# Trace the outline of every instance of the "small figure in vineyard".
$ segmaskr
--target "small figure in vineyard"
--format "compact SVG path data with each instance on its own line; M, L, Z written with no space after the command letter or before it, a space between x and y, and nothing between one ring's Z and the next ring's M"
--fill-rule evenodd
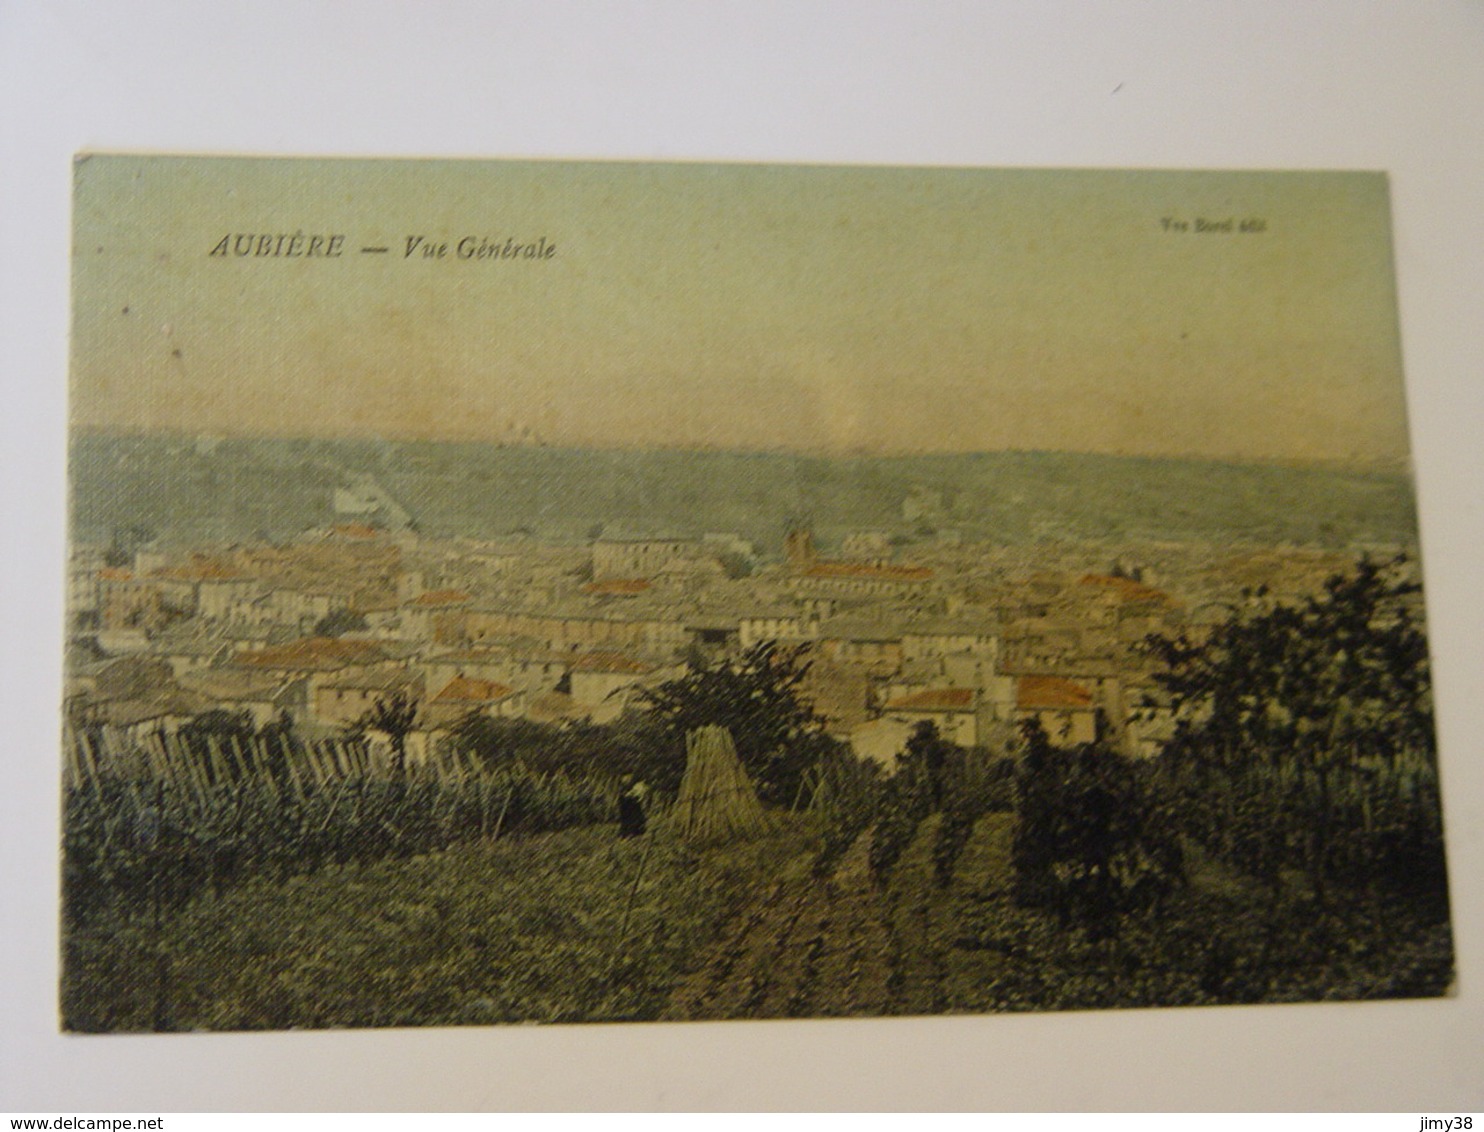
M642 781L638 781L632 776L626 776L624 780L625 788L619 799L619 835L624 838L642 835L646 829L647 820L646 813L648 796L651 789Z

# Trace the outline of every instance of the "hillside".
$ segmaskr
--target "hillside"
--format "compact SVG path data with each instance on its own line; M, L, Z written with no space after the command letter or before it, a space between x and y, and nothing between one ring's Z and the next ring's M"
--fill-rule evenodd
M374 481L426 534L495 537L521 530L552 541L580 540L602 525L609 535L736 533L774 549L790 521L808 519L825 546L852 530L871 529L914 537L951 529L966 539L1018 543L1043 539L1291 542L1335 547L1415 541L1415 514L1410 479L1397 473L1063 453L1011 452L867 458L765 453L607 451L424 442L233 439L78 434L70 445L74 537L105 542L117 528L138 527L173 544L285 537L335 521L334 490Z

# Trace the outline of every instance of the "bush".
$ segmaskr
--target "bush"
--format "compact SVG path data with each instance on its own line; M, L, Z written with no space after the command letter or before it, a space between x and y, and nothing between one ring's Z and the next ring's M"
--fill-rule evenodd
M763 801L784 806L796 804L815 765L833 744L824 732L824 722L802 698L800 688L808 672L807 645L789 647L763 641L734 658L711 663L696 661L689 673L651 689L640 690L639 698L651 709L668 737L668 748L674 760L676 780L683 769L685 735L705 726L723 726L733 737L739 758Z
M1170 818L1147 773L1100 741L1065 750L1052 747L1037 719L1024 726L1026 749L1018 779L1019 821L1012 847L1017 902L1052 912L1062 924L1079 927L1093 940L1118 934L1121 918L1157 909L1167 894L1185 880L1183 858Z
M1199 643L1183 638L1149 637L1147 648L1166 668L1157 677L1178 720L1177 732L1159 760L1186 834L1223 861L1276 888L1284 871L1300 870L1321 898L1333 886L1406 896L1435 916L1446 919L1447 895L1427 653L1418 604L1420 591L1404 558L1381 564L1363 558L1351 573L1330 577L1322 595L1295 605L1273 604L1259 591Z

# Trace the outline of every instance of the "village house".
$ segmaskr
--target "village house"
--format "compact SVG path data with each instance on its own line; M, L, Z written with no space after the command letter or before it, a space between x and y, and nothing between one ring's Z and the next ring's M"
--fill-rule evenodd
M764 641L797 642L816 640L819 634L820 617L811 615L796 605L755 608L741 615L738 620L738 644L745 649Z
M401 627L406 638L410 640L451 645L467 639L469 613L472 603L472 596L463 590L441 589L424 592L401 606Z
M170 666L174 675L177 679L189 673L205 669L229 659L233 652L233 645L214 635L197 631L171 632L163 634L150 641L149 653L165 660Z
M580 588L583 593L598 598L634 599L652 589L653 584L648 578L611 578L606 580L587 583Z
M456 648L431 653L421 658L420 665L428 688L442 688L455 678L462 677L499 683L509 683L513 665L510 649L505 648Z
M797 597L817 597L909 599L921 597L930 591L935 573L928 567L880 562L830 561L819 558L810 530L797 527L785 537L784 552L789 572L784 583Z
M498 647L466 648L447 650L432 655L423 660L421 665L429 687L441 688L454 679L460 677L505 684L530 695L554 689L565 679L572 658L570 653L558 654L537 646L523 649L516 645Z
M924 657L941 657L960 654L979 656L993 662L999 651L999 623L982 622L976 623L966 619L946 618L915 618L905 626L902 636L902 655L908 660Z
M429 730L447 729L473 713L492 718L524 716L528 698L527 693L500 682L461 676L455 676L430 697L423 711L422 726Z
M147 653L151 644L148 632L142 628L102 628L91 636L102 653L112 656L120 656Z
M593 580L649 578L657 574L667 565L696 555L700 546L692 540L675 538L637 539L600 539L594 541L591 548L591 557Z
M374 600L357 600L352 608L365 623L365 629L346 634L375 640L396 641L413 639L404 613L402 601L394 598L383 598Z
M987 741L991 733L991 723L982 717L980 698L976 690L965 688L934 688L915 692L890 701L884 707L880 716L859 725L850 733L849 740L857 755L891 766L899 752L903 751L914 730L923 724L931 724L941 738L963 747L973 747Z
M185 672L178 678L183 688L195 693L219 708L234 714L247 713L254 729L259 730L275 721L288 706L287 690L289 682L269 674L232 669L206 668Z
M977 690L968 688L935 688L918 691L886 703L882 710L882 718L896 720L910 727L921 722L933 722L942 738L967 748L979 743L979 696Z
M134 629L148 632L168 624L174 617L165 603L159 587L150 580L138 577L132 570L120 567L105 567L97 572L100 627L105 630Z
M400 693L416 700L422 696L423 684L420 674L400 664L356 666L331 675L318 676L312 679L309 688L312 722L320 727L337 728L352 724L364 717L381 700L387 700Z
M879 677L887 677L899 671L904 658L903 647L904 626L901 619L840 616L821 623L819 629L821 654L833 662L858 666Z
M582 704L597 705L614 695L639 683L656 670L656 666L621 652L597 651L579 655L572 660L568 675L568 689L574 700Z
M220 576L200 579L196 584L197 596L196 610L198 615L209 620L226 621L255 621L255 617L242 613L263 591L264 587L256 579L243 576Z
M298 639L279 645L239 651L232 659L232 664L245 669L276 672L286 675L296 675L338 671L346 667L371 665L386 662L390 655L382 645L370 641L320 637Z
M876 565L860 563L819 561L793 576L788 581L790 590L800 596L827 597L907 599L924 597L932 591L934 573L929 567L887 564Z
M679 650L686 642L686 626L680 619L638 609L600 609L585 605L577 607L550 607L536 612L515 608L484 607L470 608L466 620L466 640L471 644L490 643L524 638L538 642L552 651L571 651L604 648L658 652Z
M167 663L156 658L126 657L105 662L95 668L87 681L71 686L66 704L69 725L96 728L111 750L123 751L156 734L172 734L197 715L216 706L209 698L177 684Z
M1082 653L1084 626L1072 619L1039 617L1016 620L1005 627L1002 641L1001 666L1004 671L1032 673L1063 668Z
M587 709L593 722L607 722L618 717L629 706L632 691L637 687L656 684L679 675L685 670L683 665L662 667L620 652L600 651L581 655L573 660L568 676L568 690L574 703Z
M974 688L979 692L981 712L996 720L1007 720L1013 717L1016 692L1016 677L1000 671L996 659L970 653L949 655L938 658L943 677L942 683L948 686Z
M101 547L73 547L69 555L66 588L66 609L69 631L76 632L95 628L99 626L101 605L101 590L99 572L106 567L106 554Z
M844 537L840 545L840 553L844 559L874 563L885 563L891 557L893 550L888 533L879 530L853 532Z
M295 627L304 632L312 630L315 625L332 613L349 610L351 600L344 593L328 587L312 588L299 588L281 587L268 590L257 603L262 614L270 623Z
M1084 685L1059 676L1047 675L1029 675L1020 677L1017 683L1016 706L1017 720L1037 719L1054 745L1069 746L1092 742L1096 735L1096 708L1093 691Z
M360 715L346 706L366 697L352 684L344 687L345 694L321 699L318 691L328 680L351 675L351 670L374 670L386 668L391 659L382 646L368 641L331 638L304 638L280 645L240 651L230 660L230 666L240 670L274 675L283 682L277 701L300 726L317 727L348 721Z

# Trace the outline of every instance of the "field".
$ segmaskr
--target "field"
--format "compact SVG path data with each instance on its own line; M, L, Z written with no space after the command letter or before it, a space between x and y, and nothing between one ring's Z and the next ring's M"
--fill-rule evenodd
M1115 939L1092 943L1010 900L1012 814L1000 812L979 819L947 885L935 883L931 850L940 817L927 818L883 885L867 865L870 833L863 834L825 876L815 869L822 830L810 815L772 814L768 834L695 850L660 831L624 841L611 824L462 845L412 858L333 866L285 879L256 878L218 893L200 892L176 910L124 909L68 937L63 1009L67 1027L81 1031L230 1029L882 1015L1444 994L1452 970L1447 924L1420 931L1382 905L1358 910L1343 921L1317 914L1299 893L1278 904L1208 863L1157 924L1131 926Z

